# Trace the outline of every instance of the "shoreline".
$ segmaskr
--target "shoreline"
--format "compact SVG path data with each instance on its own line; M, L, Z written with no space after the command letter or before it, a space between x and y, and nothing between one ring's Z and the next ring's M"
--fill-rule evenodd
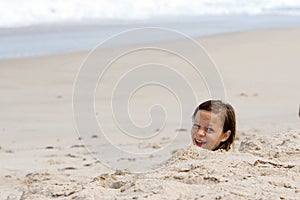
M54 55L64 53L69 53L89 50L111 37L121 32L139 28L150 27L159 27L174 30L193 38L216 36L227 34L232 34L240 32L255 31L273 29L300 28L300 24L299 20L300 16L262 15L255 16L249 15L219 16L217 15L193 17L173 18L163 20L163 21L156 19L141 21L118 22L110 24L100 21L64 24L35 25L27 27L0 29L0 50L2 59L29 57L48 55ZM141 36L138 41L121 44L114 44L113 48L119 48L128 45L140 44L152 42L164 42L167 38L157 36L149 40ZM180 35L178 38L173 38L176 40L180 39Z
M291 31L300 29L300 27L293 27L289 28L271 28L252 30L244 30L232 32L219 33L211 35L207 35L201 36L194 38L187 35L186 36L196 41L200 44L202 45L202 42L207 40L211 40L214 38L219 38L229 36L248 34L260 32L279 32L288 30ZM0 58L0 61L6 61L34 59L43 58L47 58L72 55L87 55L94 50L92 49L88 50L76 50L67 52L55 53L51 54L31 55L22 57ZM140 46L145 45L152 44L180 42L185 40L186 39L178 38L180 39L176 39L169 41L159 41L143 43L133 44L126 44L119 46L107 47L103 48L104 51L121 48L128 48L136 46Z

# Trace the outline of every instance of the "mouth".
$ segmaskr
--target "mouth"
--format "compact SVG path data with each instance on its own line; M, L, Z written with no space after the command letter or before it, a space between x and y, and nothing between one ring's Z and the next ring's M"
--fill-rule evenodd
M194 140L194 144L199 147L201 147L207 143L199 140L195 139Z

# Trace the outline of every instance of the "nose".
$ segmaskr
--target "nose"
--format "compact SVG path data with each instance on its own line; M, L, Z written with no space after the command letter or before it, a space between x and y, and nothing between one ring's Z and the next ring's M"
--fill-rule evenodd
M198 128L197 135L202 136L202 137L206 135L205 131L203 129L199 129Z

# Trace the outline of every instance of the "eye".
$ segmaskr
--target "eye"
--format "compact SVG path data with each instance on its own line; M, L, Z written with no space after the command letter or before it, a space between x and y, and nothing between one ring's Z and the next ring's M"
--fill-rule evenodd
M193 128L192 126L193 129L197 129L197 130L201 128L201 126L197 124L193 124Z
M206 130L209 132L214 132L214 129L210 127Z

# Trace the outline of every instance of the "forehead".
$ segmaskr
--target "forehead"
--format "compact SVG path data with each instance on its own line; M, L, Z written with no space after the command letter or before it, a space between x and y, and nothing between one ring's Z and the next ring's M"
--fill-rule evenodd
M216 114L209 111L203 110L199 110L196 115L194 121L197 123L201 124L201 123L214 125L223 126L223 121L221 115L222 114Z

